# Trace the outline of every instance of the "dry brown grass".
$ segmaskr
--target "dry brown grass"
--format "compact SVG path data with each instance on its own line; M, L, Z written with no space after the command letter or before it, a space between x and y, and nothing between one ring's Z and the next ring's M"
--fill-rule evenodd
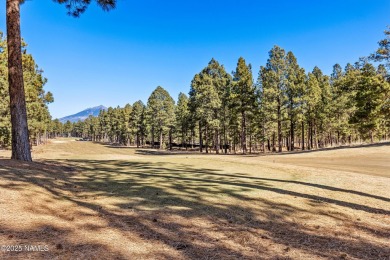
M147 150L114 147L88 142L77 142L70 139L62 139L34 150L35 163L21 163L5 159L0 159L0 245L48 245L49 252L0 252L0 258L92 259L324 259L390 259L390 228L390 144L367 147L285 155L259 156L238 156L155 153Z

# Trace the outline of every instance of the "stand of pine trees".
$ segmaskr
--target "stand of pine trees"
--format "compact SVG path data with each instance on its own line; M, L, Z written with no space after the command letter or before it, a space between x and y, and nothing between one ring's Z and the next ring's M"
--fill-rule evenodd
M89 140L114 143L120 145L166 149L198 150L207 153L244 153L275 152L316 149L357 143L382 141L390 139L390 92L389 75L386 69L389 67L388 41L381 41L377 53L343 68L338 64L334 65L332 75L324 75L318 67L309 72L300 67L294 54L276 46L270 49L268 62L259 69L256 83L253 78L252 67L239 57L235 71L229 74L219 62L212 59L206 67L194 76L191 82L189 95L180 92L177 103L163 87L157 87L150 96L146 104L141 101L103 111L96 117L90 117L84 121L75 123L67 122L63 124L57 119L52 121L47 104L54 101L52 94L43 90L46 81L31 55L27 53L23 43L23 71L27 109L30 141L32 146L42 143L47 139L60 136L85 138ZM0 36L0 110L0 147L11 147L11 130L7 73L7 44L1 33ZM373 65L370 60L387 62L377 66Z
M358 143L388 140L390 136L390 87L388 74L384 65L376 67L364 58L352 65L348 64L343 70L339 64L334 65L332 74L328 77L317 67L307 73L300 67L294 54L276 46L269 53L269 58L265 66L260 66L257 83L253 81L252 68L243 58L239 58L236 69L232 74L227 73L222 65L212 59L206 67L194 76L188 96L180 92L177 105L167 91L159 86L150 96L146 105L139 101L133 104L102 111L98 117L90 117L83 122L61 124L58 120L52 123L56 134L86 138L96 141L110 142L122 145L144 146L163 149L194 149L207 153L244 153L275 152L316 149Z
M26 52L26 44L22 42L23 48L23 52L22 59L23 67L24 85L26 101L29 131L30 146L34 145L38 145L46 141L52 131L51 127L52 121L47 105L49 103L54 102L53 95L49 92L45 92L43 88L47 81L42 75L43 71L39 69L32 56ZM0 117L0 148L9 148L11 145L11 122L10 109L9 92L8 79L7 56L7 42L0 31Z

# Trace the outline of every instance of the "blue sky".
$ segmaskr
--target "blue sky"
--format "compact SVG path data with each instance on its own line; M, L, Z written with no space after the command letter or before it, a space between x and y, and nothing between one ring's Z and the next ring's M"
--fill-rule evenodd
M93 3L79 19L67 16L64 6L57 4L50 0L27 0L22 7L22 36L28 44L28 52L32 53L37 63L44 71L44 76L49 79L45 89L54 93L55 102L49 105L53 118L69 115L89 107L100 105L111 106L123 106L127 103L132 103L140 99L145 102L152 91L159 85L168 90L175 100L180 92L188 93L193 76L207 65L208 61L213 57L223 64L228 72L234 71L239 56L244 57L248 63L252 64L254 77L257 78L259 66L266 63L268 52L275 44L295 54L300 65L310 72L316 64L326 73L330 73L334 64L339 63L344 67L347 62L355 62L359 57L368 55L376 49L378 41L384 37L383 32L390 23L390 1L386 0L365 1L361 0L312 1L208 0L169 1L149 0L138 1L132 0L118 0L117 8L109 12L103 12ZM0 5L0 30L5 32L5 0Z

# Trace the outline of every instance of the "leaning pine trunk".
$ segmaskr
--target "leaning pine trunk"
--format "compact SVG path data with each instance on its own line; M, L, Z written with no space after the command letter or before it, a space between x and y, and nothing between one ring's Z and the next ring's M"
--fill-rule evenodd
M27 116L25 98L22 62L21 43L20 20L20 0L7 0L6 5L7 31L8 63L8 77L9 85L10 105L12 132L12 159L27 161L32 161L28 131Z

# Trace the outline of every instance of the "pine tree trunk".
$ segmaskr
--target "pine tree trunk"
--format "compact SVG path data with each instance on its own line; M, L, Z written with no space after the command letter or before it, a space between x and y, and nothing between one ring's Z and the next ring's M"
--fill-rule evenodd
M172 150L172 129L170 129L169 132L169 150Z
M299 138L297 139L298 143L298 147L301 147L301 139Z
M186 127L185 138L185 150L188 150L189 146L191 142L191 136L189 136L189 131L191 135L191 131L187 128Z
M311 150L312 146L311 145L311 125L309 120L307 128L307 149L310 150Z
M154 143L155 140L154 135L155 130L154 132L154 126L152 126L151 134L152 136L152 147L154 150L155 147L155 143L154 145L155 141Z
M268 137L267 142L267 146L269 153L271 151L271 147L270 140Z
M206 124L205 129L205 144L206 154L208 154L208 128Z
M195 132L195 131L194 127L191 131L191 147L193 150L194 146Z
M319 148L318 145L317 128L317 124L315 119L314 121L314 125L313 123L314 127L314 139L315 149L318 149Z
M249 138L249 153L252 154L252 135L250 131Z
M6 5L7 40L8 54L8 75L9 87L10 103L12 138L12 159L26 161L32 161L30 146L25 98L24 85L22 63L21 43L20 20L20 5L19 0L7 0Z
M278 97L277 102L278 102L277 109L277 116L278 134L278 151L281 152L282 152L282 134L281 117L281 104L280 97Z
M202 133L201 124L199 121L199 139L200 149L200 153L204 152L203 151L203 146Z
M226 155L227 153L227 139L226 126L224 122L224 149Z
M182 140L181 149L180 149L181 151L184 145L186 146L185 143L185 137L184 130L182 130Z
M275 143L276 139L275 141L276 137L275 134L276 136L275 132L273 132L272 139L272 152L276 152L276 148L275 144L276 145Z
M340 132L338 129L337 134L337 141L336 142L337 146L339 146L340 138Z
M294 139L295 135L294 137L295 134L294 129L295 125L292 119L291 120L291 136L290 147L290 151L294 151L294 145L295 147Z
M262 145L263 153L265 153L265 125L263 121L262 132L263 137L262 135L263 140L262 141ZM269 142L268 140L268 144L269 146Z
M216 154L219 154L220 147L219 140L219 132L217 128L215 131L215 146Z
M243 154L246 154L247 150L246 143L246 118L245 111L242 111L242 125L241 142L242 150Z
M234 131L233 142L232 140L233 144L233 153L236 154L236 131Z
M311 120L310 125L310 129L309 127L310 131L310 149L313 149L314 145L313 147L313 124Z
M160 144L159 142L159 148L160 150L164 148L163 145L163 131L164 130L160 129L160 142L159 140Z
M286 143L287 150L290 151L290 142L289 137L286 137L285 141Z

